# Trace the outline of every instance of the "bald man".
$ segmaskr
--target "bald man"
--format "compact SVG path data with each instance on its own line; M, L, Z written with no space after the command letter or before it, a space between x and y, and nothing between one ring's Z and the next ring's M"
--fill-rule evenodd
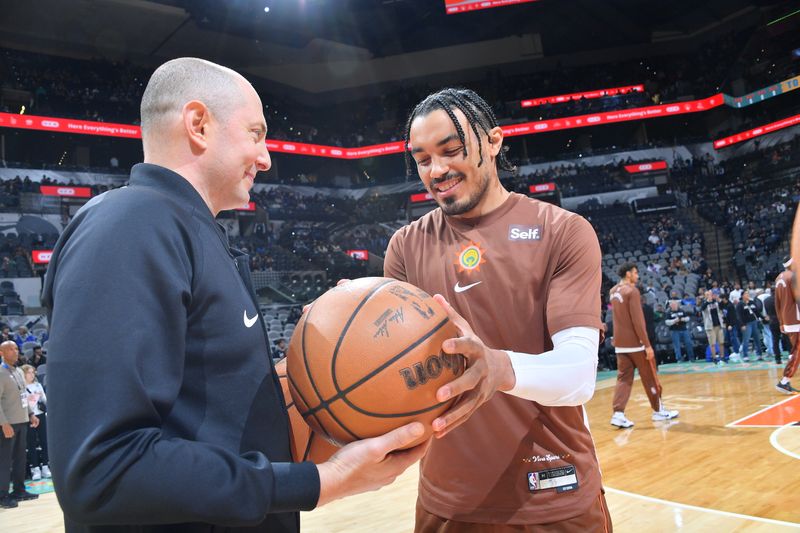
M48 411L53 479L68 532L217 531L298 532L300 511L315 508L338 498L384 486L421 457L425 446L395 453L423 435L422 424L410 424L381 437L353 443L322 464L291 462L288 419L279 383L272 365L266 330L251 283L247 255L229 247L225 231L215 220L217 213L247 204L256 173L270 168L262 103L252 86L236 72L200 59L182 58L165 63L154 72L142 97L141 116L144 162L133 167L128 187L107 192L89 201L65 229L54 250L45 281L45 299L50 315L50 345L48 355Z
M2 358L0 365L0 426L2 430L0 437L0 508L13 508L18 506L18 501L35 499L39 496L25 491L26 446L28 425L38 427L38 419L34 414L27 401L27 394L23 373L16 367L19 357L18 345L13 341L0 342L0 354ZM13 483L13 489L8 492L9 482Z

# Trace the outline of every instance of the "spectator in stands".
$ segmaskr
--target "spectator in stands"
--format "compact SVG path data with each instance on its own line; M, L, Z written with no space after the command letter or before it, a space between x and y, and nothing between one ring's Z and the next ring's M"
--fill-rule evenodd
M35 368L37 368L41 365L46 364L46 357L43 352L43 348L38 345L33 348L29 363Z
M763 339L763 345L768 356L774 357L775 353L773 350L773 338L771 330L769 326L770 318L767 312L765 304L766 299L770 297L772 288L768 287L762 291L763 290L756 290L756 297L761 303L761 314L759 318L759 329L761 330Z
M723 315L720 309L718 297L709 290L704 293L704 299L701 305L704 327L708 339L709 347L712 357L712 361L717 365L721 365L725 358L724 343L724 332L725 324Z
M285 338L281 338L276 341L273 351L273 358L278 359L282 359L286 357L286 353L288 349L288 346Z
M670 307L666 315L665 323L670 329L675 357L676 362L682 361L687 362L693 359L693 351L694 349L690 333L687 326L690 321L690 317L679 306L679 301L672 299L670 302ZM686 355L683 359L681 352L681 347L682 343L686 350Z
M3 326L1 331L0 332L0 343L8 341L12 341L16 342L14 336L11 332L9 327L7 326Z
M31 479L36 482L42 478L51 478L49 465L46 430L46 408L47 398L43 388L36 378L36 369L30 365L23 365L22 369L25 380L25 385L29 407L39 420L38 426L29 428L27 435L27 452L28 466L31 472Z
M734 303L729 298L729 294L723 293L720 296L720 305L724 318L726 338L726 343L729 349L730 357L739 357L740 347L740 339L739 335L740 321L738 317L738 312Z
M765 332L768 328L772 337L771 343L773 352L775 359L775 363L782 364L782 358L781 343L788 347L789 345L785 340L781 331L779 319L777 313L774 294L771 292L763 301L763 306L767 319L765 327Z
M748 360L748 343L752 337L754 348L758 360L762 360L763 350L761 333L758 326L759 325L762 309L761 302L757 299L751 299L749 291L743 291L741 300L737 306L737 310L741 321L740 329L742 333L741 356L743 361Z
M37 338L29 332L27 326L21 325L18 329L18 333L15 335L14 340L17 344L20 350L22 350L22 347L25 342L37 342Z

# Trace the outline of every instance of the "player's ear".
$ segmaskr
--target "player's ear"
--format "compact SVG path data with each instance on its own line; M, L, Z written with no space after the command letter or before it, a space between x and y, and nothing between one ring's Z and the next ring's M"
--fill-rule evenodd
M490 155L494 157L498 156L502 148L504 135L502 129L498 126L490 130L488 135L489 151Z

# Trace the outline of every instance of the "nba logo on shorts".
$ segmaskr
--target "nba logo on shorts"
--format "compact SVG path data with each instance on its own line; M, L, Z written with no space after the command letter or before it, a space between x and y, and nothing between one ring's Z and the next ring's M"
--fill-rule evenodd
M536 472L529 472L528 475L528 480L529 490L533 491L538 489L538 477Z

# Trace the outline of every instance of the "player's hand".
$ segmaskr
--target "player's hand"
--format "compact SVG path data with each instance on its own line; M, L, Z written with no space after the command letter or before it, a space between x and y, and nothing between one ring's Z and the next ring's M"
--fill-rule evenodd
M2 430L4 437L10 439L14 437L14 430L12 425L10 424L2 424Z
M419 460L425 453L430 444L430 440L409 449L401 449L419 440L424 434L424 426L417 421L401 427L379 437L361 440L347 445L334 454L328 461L318 465L320 480L320 494L317 507L348 496L378 489L391 483L410 466Z
M34 415L30 415L30 425L32 428L36 428L39 426L40 422L39 418Z
M646 359L652 362L655 358L654 351L652 347L646 347L645 349Z
M459 397L449 410L434 420L432 425L436 438L440 438L465 421L498 390L502 391L511 390L516 383L516 378L507 353L503 351L489 348L477 336L465 319L458 314L440 294L433 297L446 311L450 319L457 327L461 337L446 340L442 345L442 350L449 354L462 354L467 360L467 368L463 374L449 383L439 388L437 392L437 400L443 402L453 398Z
M313 305L313 301L308 304L304 305L302 309L302 314L305 314L311 307ZM336 286L339 286L350 281L349 279L340 279L339 281L338 279Z

